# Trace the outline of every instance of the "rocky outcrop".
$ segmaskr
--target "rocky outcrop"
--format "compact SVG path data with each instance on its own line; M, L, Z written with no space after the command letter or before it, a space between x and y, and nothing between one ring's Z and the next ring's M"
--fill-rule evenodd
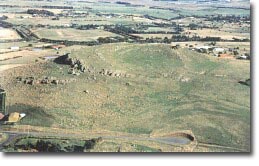
M70 67L68 71L69 74L77 75L81 75L79 74L86 72L87 67L85 66L83 61L79 59L70 57L68 52L67 54L66 54L55 59L54 62L58 63L59 64L63 64L70 65Z

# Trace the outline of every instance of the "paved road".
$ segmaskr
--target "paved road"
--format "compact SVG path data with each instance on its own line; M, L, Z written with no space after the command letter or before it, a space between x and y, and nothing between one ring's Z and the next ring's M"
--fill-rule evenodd
M144 137L126 136L104 136L99 135L93 137L101 137L104 139L121 139L133 141L152 141L170 145L187 145L191 143L191 141L190 140L186 138L174 137L155 137L157 138L151 137L147 137L149 136ZM51 133L31 132L22 132L6 131L2 131L0 130L1 133L4 133L8 135L9 136L8 139L1 144L0 145L0 151L3 147L3 146L8 144L16 138L16 137L25 135L24 136L28 135L37 137L41 137L45 136L50 137L69 138L73 139L76 136L73 134L69 134L61 133L55 134ZM244 149L240 149L233 147L229 147L218 145L217 145L202 143L197 142L196 145L206 147L214 147L218 148L225 149L240 151L245 151Z
M95 136L97 137L101 137L104 139L122 139L134 141L136 140L141 141L151 141L158 142L171 145L185 145L190 143L191 142L190 140L186 138L174 137L153 138L149 137L143 137L125 136ZM31 132L27 133L28 132L23 132L5 131L1 131L1 133L4 133L8 135L9 136L8 139L1 144L0 145L0 149L5 145L9 143L15 138L19 136L25 135L40 136L38 137L47 136L53 137L68 138L73 138L75 135L61 133L57 134L49 133Z

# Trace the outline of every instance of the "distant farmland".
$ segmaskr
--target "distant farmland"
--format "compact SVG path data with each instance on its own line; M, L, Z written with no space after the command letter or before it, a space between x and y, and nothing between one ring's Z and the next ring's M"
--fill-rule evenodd
M4 40L17 39L21 39L21 37L16 33L17 32L11 29L1 28L0 28L0 40Z
M114 37L119 36L113 33L101 30L78 30L70 28L66 29L40 29L34 32L38 37L43 38L54 40L60 40L79 41L89 41L96 40L100 37Z

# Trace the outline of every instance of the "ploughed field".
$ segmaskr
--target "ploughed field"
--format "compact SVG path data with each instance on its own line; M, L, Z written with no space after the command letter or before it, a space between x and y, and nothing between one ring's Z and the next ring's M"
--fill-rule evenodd
M249 151L250 143L250 87L237 82L250 78L250 62L233 59L221 59L182 48L175 50L171 49L170 45L162 44L131 44L122 43L94 46L74 46L63 48L58 54L72 53L68 57L79 59L86 67L86 73L70 74L68 65L49 60L45 61L40 59L32 64L8 70L4 72L0 84L6 89L8 96L7 108L9 112L26 112L28 116L18 124L24 126L29 125L35 130L39 129L45 133L52 130L66 132L90 133L98 131L99 135L110 133L117 135L130 134L136 138L143 135L152 137L161 136L180 131L191 131L198 142L192 151L232 151L237 148L241 151ZM18 79L32 77L36 79L43 79L47 77L56 80L63 80L63 83L47 84L25 84ZM145 141L145 147L156 148L160 146L162 151L183 151L172 145L159 145ZM117 146L115 138L108 146ZM230 147L222 150L218 147ZM128 140L128 142L135 142L132 140ZM97 151L102 151L101 147Z

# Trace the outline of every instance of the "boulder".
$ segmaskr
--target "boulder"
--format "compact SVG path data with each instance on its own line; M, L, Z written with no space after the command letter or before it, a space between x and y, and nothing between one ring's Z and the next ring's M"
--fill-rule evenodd
M60 80L52 80L51 84L52 83L56 85L58 85L59 81Z

